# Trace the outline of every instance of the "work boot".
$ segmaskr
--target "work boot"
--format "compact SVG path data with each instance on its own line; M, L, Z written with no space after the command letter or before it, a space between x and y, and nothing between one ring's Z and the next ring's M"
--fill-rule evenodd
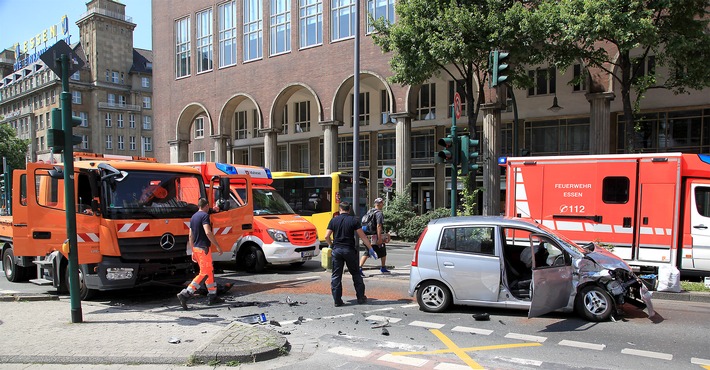
M178 301L179 299L180 304L184 310L188 310L187 302L190 297L189 293L188 293L184 290L177 294Z
M223 299L219 297L215 294L209 294L208 297L208 302L207 304L211 306L217 304L226 302Z

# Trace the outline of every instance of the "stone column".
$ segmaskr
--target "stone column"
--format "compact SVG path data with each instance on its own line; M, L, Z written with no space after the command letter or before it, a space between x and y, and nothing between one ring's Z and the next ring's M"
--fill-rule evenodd
M278 152L277 140L277 136L281 129L269 128L261 129L260 128L259 132L264 134L264 167L271 169L272 168L276 168Z
M615 98L614 92L604 92L602 93L589 93L585 95L590 104L590 126L589 133L590 141L589 154L607 154L612 153L612 149L609 144L612 140L610 106L611 101Z
M390 117L396 120L396 157L395 180L395 190L400 193L404 192L406 185L411 182L411 162L412 153L411 148L411 115L405 112L391 114Z
M188 157L188 147L189 141L182 139L167 141L170 146L170 163L187 162L189 161Z
M215 155L214 162L227 162L226 149L229 145L228 139L230 138L226 135L211 135L210 137L212 140L213 146L213 150L215 151ZM207 161L211 161L209 154L205 157Z
M329 174L338 171L337 145L338 143L338 127L343 125L343 122L337 121L323 121L318 123L324 129L324 174Z
M501 172L497 160L501 152L500 143L499 139L501 135L501 104L483 104L481 107L484 113L483 122L483 134L480 143L481 148L480 153L483 165L483 210L482 214L493 216L500 215L500 182Z

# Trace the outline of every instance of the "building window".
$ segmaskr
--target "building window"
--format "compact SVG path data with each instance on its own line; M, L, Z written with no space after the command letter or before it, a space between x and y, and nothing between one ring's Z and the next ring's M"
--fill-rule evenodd
M573 91L587 91L586 84L586 79L587 75L585 69L583 69L581 64L575 64L573 67L573 77L575 82L573 85Z
M388 165L396 163L396 136L395 132L387 132L378 134L378 165Z
M118 95L118 103L120 107L124 107L126 104L126 97L122 95Z
M196 32L197 54L198 61L197 64L197 73L212 70L213 66L213 52L212 48L213 42L212 10L209 9L196 14Z
M124 143L124 137L123 135L119 135L117 140L118 150L125 150Z
M633 70L633 77L635 83L638 78L644 77L651 76L655 75L655 56L651 55L643 59L638 60L634 63Z
M569 119L560 119L540 121L531 121L525 122L525 144L523 147L529 149L532 155L550 155L573 154L589 154L589 141L590 125L588 116L583 118Z
M194 137L197 138L203 138L204 136L204 118L202 117L198 117L200 118L195 119L194 128Z
M465 80L456 80L454 81L449 81L449 95L448 102L449 106L448 111L448 117L451 118L452 116L451 108L454 103L454 96L457 91L461 99L461 115L466 117L466 99L467 97L465 91Z
M252 110L253 133L253 137L263 137L264 133L260 131L263 127L261 120L259 118L258 111L255 109Z
M190 43L190 18L186 17L175 21L175 34L176 56L176 77L178 78L190 75L191 44Z
M142 107L145 109L151 109L151 97L143 97L142 102Z
M556 94L556 71L554 67L550 67L546 69L542 69L532 70L528 71L528 76L532 79L534 86L530 87L528 91L529 96L552 94Z
M370 122L370 111L369 96L369 92L360 92L359 95L358 107L359 123L360 126L368 126ZM354 94L351 94L351 122L351 127L353 126L354 104Z
M395 13L394 9L395 5L395 0L368 0L368 13L374 19L384 18L388 23L394 23ZM368 32L372 32L375 30L372 26L368 16Z
M111 113L105 113L105 123L106 127L112 127L112 118Z
M205 154L207 154L203 151L199 151L197 152L193 152L193 162L205 162Z
M668 152L673 151L691 153L708 153L710 149L710 110L687 110L664 112L643 113L631 124L635 127L627 131L624 116L618 116L617 126L618 130L617 134L618 140L617 152L623 153L628 141L628 133L633 134L634 149L643 152Z
M134 136L129 136L129 148L131 151L135 151L136 149L136 137Z
M236 64L236 53L237 47L236 36L236 6L234 0L218 6L218 20L220 57L219 66L222 67Z
M105 78L106 82L110 82L110 71L107 69L105 73Z
M338 168L351 168L353 164L354 153L353 152L353 136L342 136L338 138ZM370 145L369 138L369 133L364 135L360 135L358 142L358 146L360 155L360 164L364 166L369 165L369 149Z
M82 104L82 96L81 92L77 91L72 91L72 104Z
M77 71L71 75L70 78L71 80L75 80L76 81L80 80L80 71Z
M108 150L112 149L112 135L106 135L106 149Z
M123 113L117 113L117 127L119 128L123 128L124 126L124 122Z
M78 115L80 117L81 121L80 127L88 127L88 114L85 112L79 112Z
M295 118L294 127L294 133L310 132L310 121L311 117L310 106L310 101L304 101L300 102L294 103Z
M287 52L291 50L290 44L291 44L291 10L290 0L271 0L270 33L270 53L273 55Z
M288 105L284 105L282 117L282 122L281 127L282 129L281 134L287 135L289 133L288 124Z
M119 83L119 72L115 71L112 71L112 80L111 82L115 83Z
M279 145L277 149L277 160L278 166L277 170L280 171L287 171L288 169L288 145Z
M332 40L335 41L354 36L355 22L355 8L356 4L355 0L331 0L332 18L331 16L332 28Z
M293 165L297 168L294 168L295 172L310 173L310 154L309 147L307 143L301 144L294 144L294 149L296 156L298 162Z
M235 133L234 135L235 139L247 139L247 111L239 111L235 113Z
M299 32L300 38L300 47L303 48L322 44L323 22L323 9L322 0L300 0L300 28Z
M244 53L244 62L261 58L263 54L262 48L263 44L263 36L262 32L263 27L262 16L262 0L244 0L244 30L243 34L244 39L243 43Z
M151 130L152 128L152 117L150 116L143 116L143 129L146 130Z
M412 149L412 164L426 164L433 163L433 156L430 154L438 150L434 147L436 142L434 130L423 130L413 131L411 141Z
M107 101L109 106L114 106L115 104L115 94L113 94L109 93L107 96Z
M143 150L146 152L152 151L152 138L150 137L142 137L143 146Z
M82 138L81 149L88 150L89 148L89 135L82 135Z
M417 120L432 120L436 118L435 112L436 98L436 85L432 83L421 85L421 87L418 95L417 106Z
M382 89L380 95L380 108L382 120L381 119L381 124L385 124L394 123L392 118L390 116L390 97L387 89Z
M56 91L53 89L51 92L51 102L53 105L56 101Z
M141 80L141 86L144 88L149 88L150 86L150 79L147 77L142 77Z

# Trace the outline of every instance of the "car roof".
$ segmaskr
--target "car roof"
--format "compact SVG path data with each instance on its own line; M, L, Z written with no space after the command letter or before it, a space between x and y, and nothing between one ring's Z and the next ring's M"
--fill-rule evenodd
M495 225L517 227L531 227L538 228L538 223L531 219L507 217L501 216L458 216L454 217L448 217L431 220L429 225L441 227L454 225L475 223L485 225Z

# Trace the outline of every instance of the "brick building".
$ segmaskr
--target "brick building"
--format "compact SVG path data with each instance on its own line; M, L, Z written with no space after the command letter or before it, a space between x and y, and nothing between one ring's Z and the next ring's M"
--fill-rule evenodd
M396 166L396 191L412 183L412 200L420 212L448 205L450 187L447 167L434 161L437 139L445 136L451 124L449 109L458 82L443 74L419 86L400 86L389 83L389 57L373 44L367 22L368 11L396 22L394 12L395 0L343 1L303 0L246 0L234 1L199 0L187 2L152 2L154 60L157 67L154 74L155 154L161 161L221 161L270 167L274 171L293 171L319 174L352 169L353 154L354 6L360 4L360 70L359 143L361 175L370 178L370 194L382 194L381 166ZM532 66L528 69L538 84L529 90L515 90L520 122L514 131L512 109L486 114L501 124L503 155L512 154L513 131L519 148L533 155L588 154L616 152L623 149L622 106L609 76L600 75L587 84L573 86L567 83L583 70L578 64L563 74L548 66ZM638 140L644 151L709 152L710 141L710 94L705 90L678 97L667 91L649 91L642 108L647 116ZM550 109L555 99L560 109ZM485 118L479 116L479 130Z

